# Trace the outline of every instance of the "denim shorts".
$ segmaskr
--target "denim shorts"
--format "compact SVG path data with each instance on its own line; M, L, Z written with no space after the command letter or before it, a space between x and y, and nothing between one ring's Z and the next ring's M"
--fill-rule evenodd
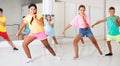
M88 27L86 28L79 28L79 34L83 37L89 37L93 36L93 34L90 28Z

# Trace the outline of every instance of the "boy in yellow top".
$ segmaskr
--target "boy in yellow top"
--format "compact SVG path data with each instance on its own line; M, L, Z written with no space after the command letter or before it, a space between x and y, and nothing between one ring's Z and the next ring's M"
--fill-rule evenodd
M2 15L3 11L2 7L1 9L0 7L0 36L3 37L7 42L8 40L8 43L12 46L13 50L18 50L13 44L11 40L9 39L6 29L6 18Z
M54 57L55 59L60 60L60 58L56 57L56 54L50 45L49 45L46 34L45 35L44 27L43 16L42 15L37 13L37 6L35 4L31 4L27 7L29 8L29 13L30 11L29 15L26 16L23 23L17 33L16 36L18 36L27 23L28 24L29 24L30 31L31 31L29 35L27 37L23 42L22 44L25 52L27 56L28 60L27 59L27 63L32 62L32 59L29 48L28 47L28 46L32 41L36 39L40 40L43 44L49 51Z

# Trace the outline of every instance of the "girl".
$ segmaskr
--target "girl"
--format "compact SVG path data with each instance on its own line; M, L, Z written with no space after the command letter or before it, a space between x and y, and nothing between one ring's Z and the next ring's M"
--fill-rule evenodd
M45 26L45 32L48 36L52 36L52 40L53 39L55 44L58 45L58 43L55 37L54 24L54 23L51 18L51 15L46 15L46 21L44 22Z
M79 11L79 15L74 18L71 23L66 26L63 32L64 34L66 30L72 26L79 28L79 34L75 37L73 42L75 54L74 59L75 59L79 58L78 51L78 44L79 40L81 40L84 36L89 37L89 38L94 45L97 49L99 52L101 56L102 54L102 53L97 43L95 38L94 37L92 32L91 31L90 26L89 17L84 13L85 11L85 6L84 5L80 5L78 9Z
M55 58L56 59L57 57L58 61L59 59L57 56L56 58L56 54L49 44L46 38L47 38L47 37L44 31L44 27L43 16L42 15L37 13L37 7L35 4L31 4L28 6L29 10L29 15L26 16L23 23L20 28L16 34L17 37L28 22L29 26L31 32L23 42L22 46L23 46L25 52L28 58L27 64L28 63L32 61L32 59L29 48L28 47L28 46L33 40L38 39L43 43L43 44Z

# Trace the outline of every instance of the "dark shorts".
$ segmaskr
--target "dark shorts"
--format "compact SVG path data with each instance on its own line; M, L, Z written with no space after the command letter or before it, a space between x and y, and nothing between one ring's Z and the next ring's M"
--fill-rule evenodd
M79 30L79 34L83 37L89 37L93 36L93 34L90 28L80 28Z

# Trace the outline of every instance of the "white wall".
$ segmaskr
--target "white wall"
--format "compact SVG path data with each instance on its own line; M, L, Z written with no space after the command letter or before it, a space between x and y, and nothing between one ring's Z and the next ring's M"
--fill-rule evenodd
M0 8L4 9L3 10L3 14L7 19L7 25L18 24L22 23L21 22L21 3L23 3L19 0L0 0ZM15 34L17 32L18 28L16 25L14 26L7 26L7 28L9 35Z

